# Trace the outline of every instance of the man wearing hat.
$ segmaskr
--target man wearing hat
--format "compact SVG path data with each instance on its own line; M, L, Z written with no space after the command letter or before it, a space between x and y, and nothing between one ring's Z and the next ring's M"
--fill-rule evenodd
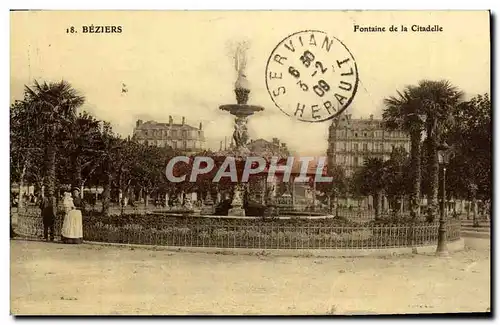
M56 210L55 197L53 192L49 192L47 196L43 198L40 204L41 213L43 222L44 230L44 239L49 241L49 231L50 233L50 241L54 241L54 226L56 214Z
M75 186L72 190L73 196L73 203L75 207L75 209L81 210L82 206L82 201L80 197L80 189L76 187Z

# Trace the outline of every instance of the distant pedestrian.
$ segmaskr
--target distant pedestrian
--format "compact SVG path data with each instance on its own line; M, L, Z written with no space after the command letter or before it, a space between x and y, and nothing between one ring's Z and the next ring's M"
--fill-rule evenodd
M50 235L50 241L54 241L54 228L56 213L56 209L55 198L54 194L49 192L48 197L43 197L40 203L41 214L43 222L44 230L44 239L49 240Z

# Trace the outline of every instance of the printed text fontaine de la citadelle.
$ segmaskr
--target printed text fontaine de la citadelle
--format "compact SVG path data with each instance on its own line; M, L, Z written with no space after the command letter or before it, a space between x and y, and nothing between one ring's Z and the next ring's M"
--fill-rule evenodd
M443 27L437 24L432 25L428 24L429 25L422 25L415 24L411 25L401 25L379 26L371 26L355 25L353 26L354 32L368 33L385 32L443 32Z

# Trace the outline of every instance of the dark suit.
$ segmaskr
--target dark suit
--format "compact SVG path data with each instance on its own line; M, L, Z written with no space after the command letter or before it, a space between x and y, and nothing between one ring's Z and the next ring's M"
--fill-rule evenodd
M44 239L48 239L50 231L50 240L54 240L54 226L56 214L55 197L44 197L41 201L40 205L42 220L43 218L44 234Z
M81 210L82 206L82 201L80 197L78 196L73 196L73 203L75 207L75 209L80 210Z

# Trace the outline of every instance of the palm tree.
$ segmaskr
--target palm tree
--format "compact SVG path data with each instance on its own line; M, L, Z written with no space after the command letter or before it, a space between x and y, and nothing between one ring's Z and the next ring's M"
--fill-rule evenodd
M44 161L46 178L45 176L46 187L50 196L53 196L55 192L56 176L56 155L58 148L56 137L61 130L63 123L74 119L76 115L76 109L82 105L85 99L67 82L63 80L59 82L51 83L44 82L40 83L35 80L32 87L25 86L25 92L27 96L27 101L31 107L31 110L38 120L39 125L43 127L42 131L45 148Z
M462 100L463 96L463 92L446 80L435 81L425 80L421 80L415 90L415 94L417 101L421 103L421 107L426 117L426 132L427 136L426 140L428 157L428 163L429 185L427 194L428 202L428 209L427 217L428 221L434 221L438 208L439 168L438 154L437 150L439 143L443 141L442 137L453 124L453 112Z
M386 107L383 113L383 118L385 123L385 127L391 130L402 130L409 134L411 143L410 153L412 176L412 190L410 194L410 213L412 218L416 219L420 217L420 199L421 177L421 141L424 122L422 107L418 97L419 90L414 86L407 86L402 92L398 91L396 96L387 97L384 101Z
M68 150L70 166L71 166L71 183L72 187L77 188L83 187L85 180L81 172L87 167L92 165L94 166L98 163L99 157L94 150L100 139L100 131L99 126L101 122L88 113L84 112L78 115L75 119L63 124L63 128L60 137L65 149ZM83 197L83 189L81 189L79 194Z

